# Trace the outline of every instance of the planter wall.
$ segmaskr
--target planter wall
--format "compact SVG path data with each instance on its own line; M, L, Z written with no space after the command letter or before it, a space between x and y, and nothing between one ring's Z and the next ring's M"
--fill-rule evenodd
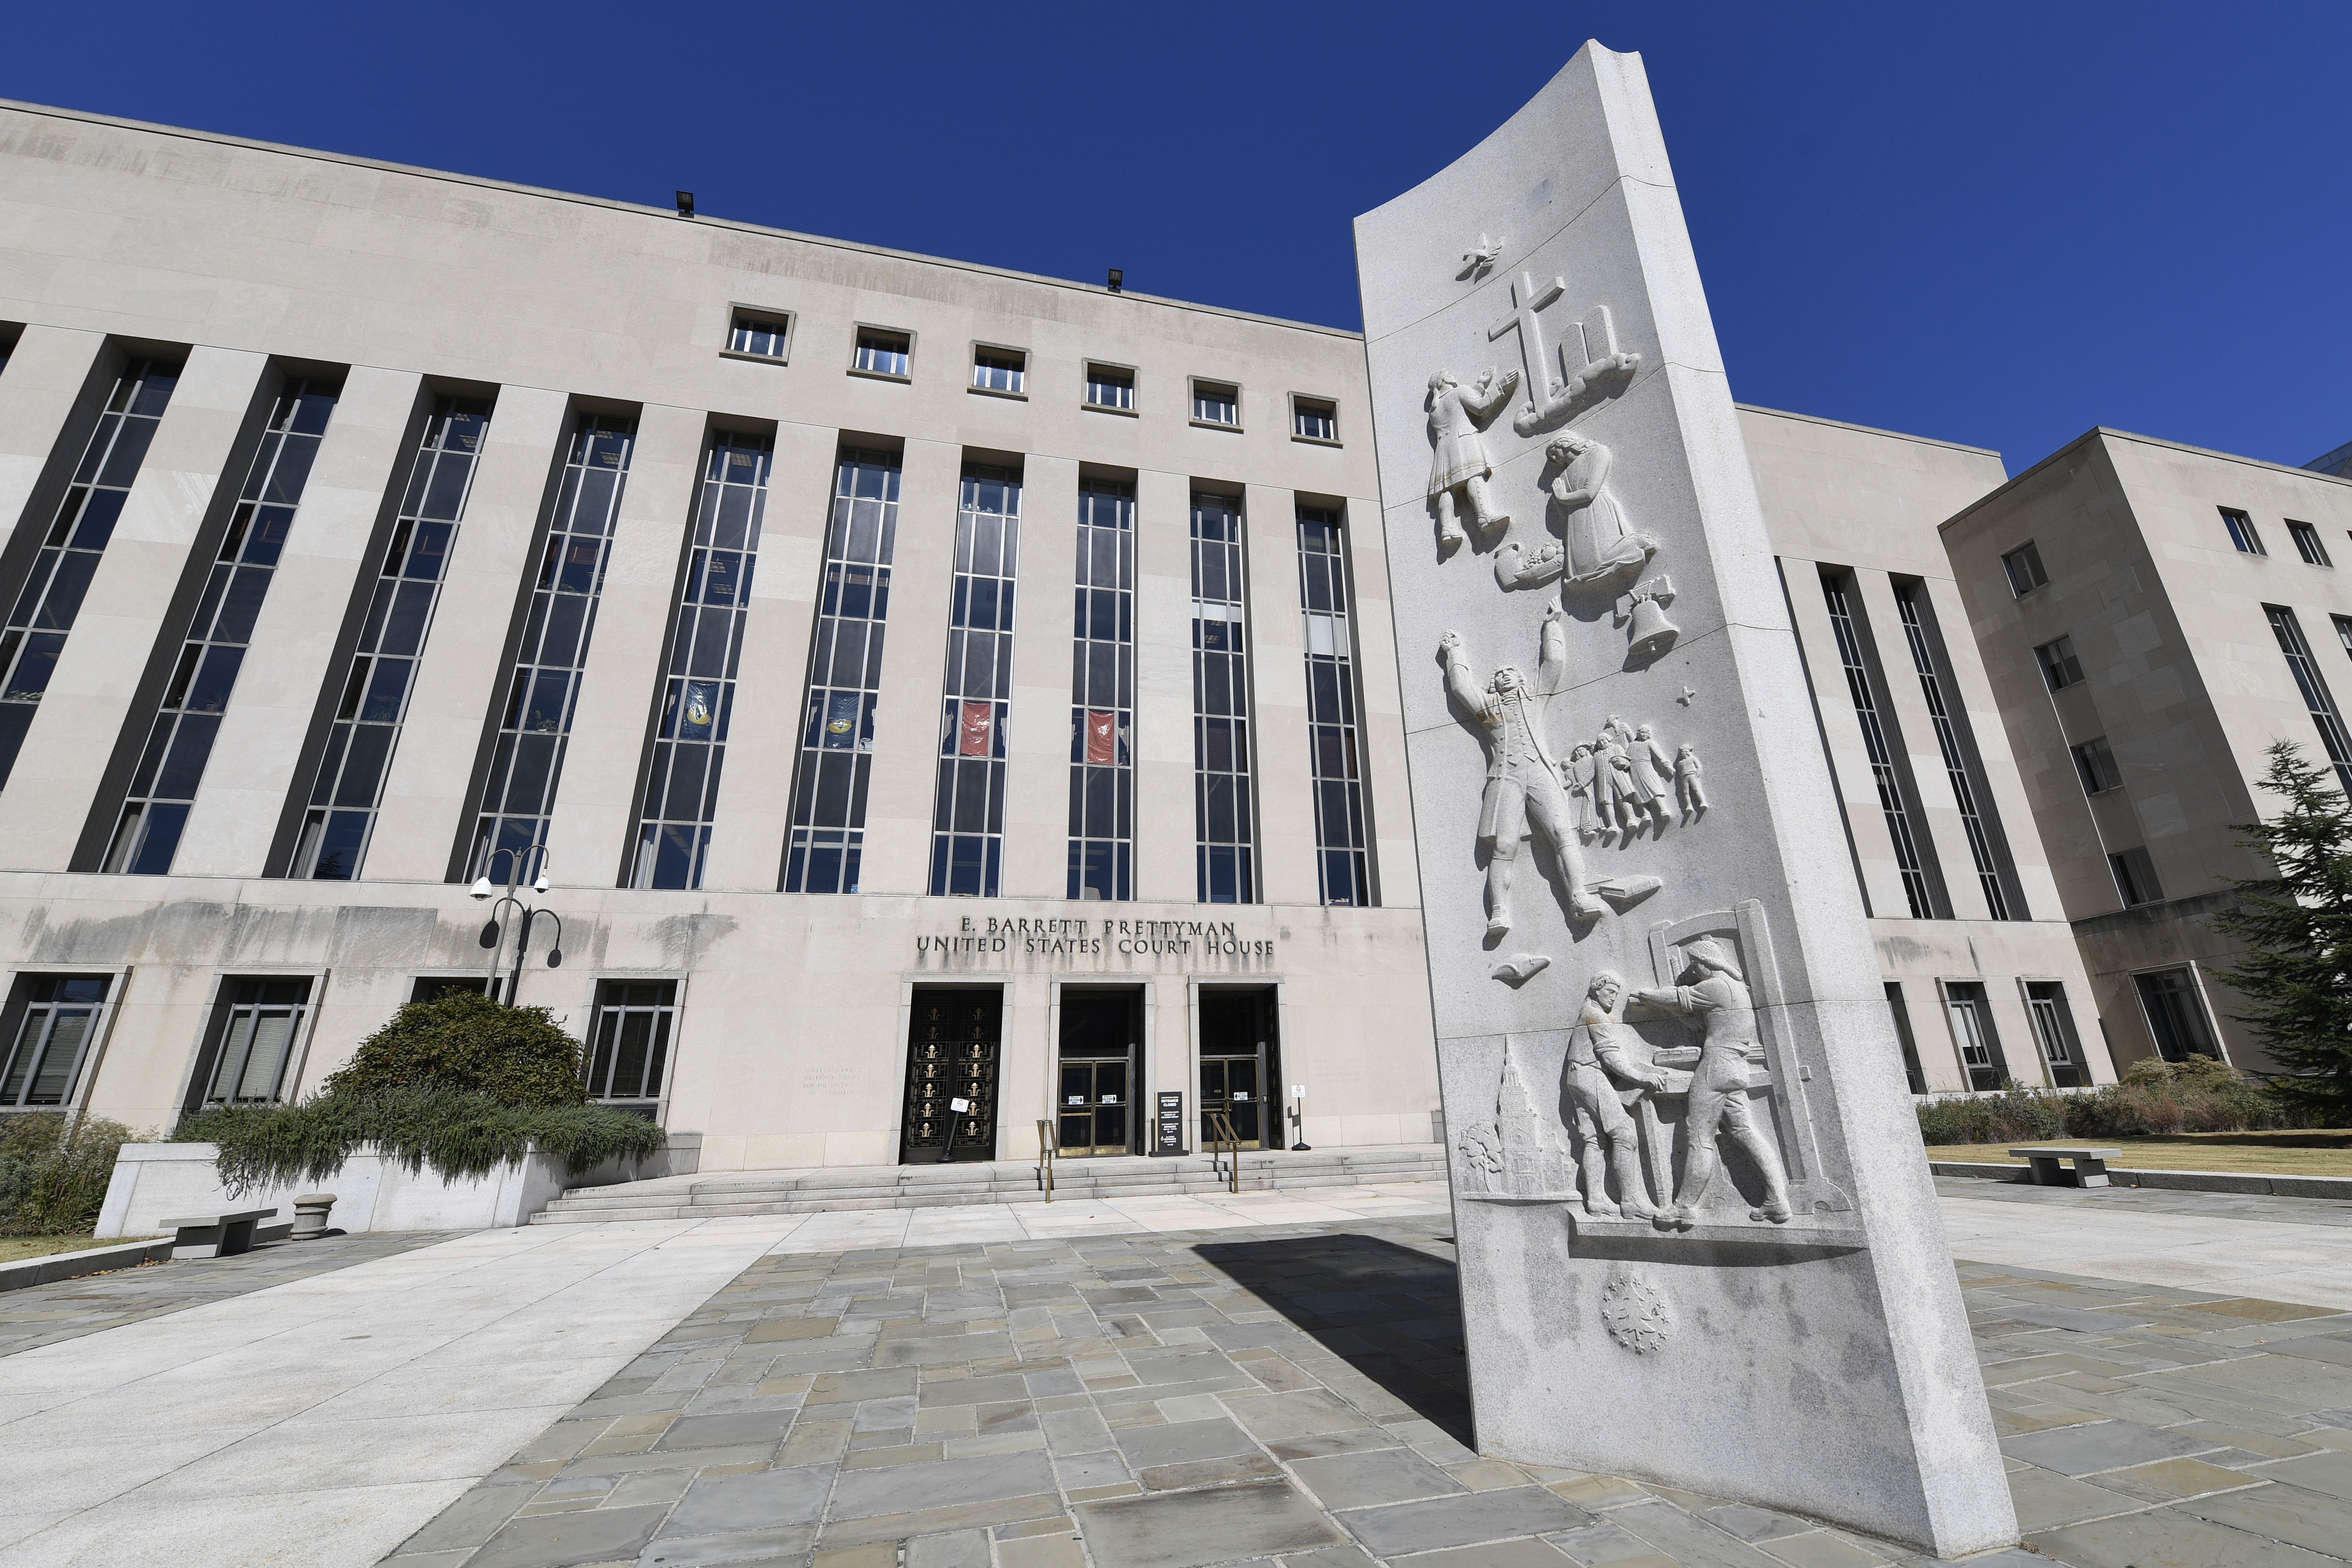
M398 1163L362 1148L348 1160L341 1172L322 1183L270 1188L229 1198L215 1168L217 1146L200 1142L129 1143L120 1152L95 1233L99 1237L153 1235L165 1219L222 1207L277 1207L278 1222L292 1220L294 1196L314 1190L333 1192L339 1198L330 1218L331 1228L345 1232L478 1229L522 1226L568 1187L614 1184L698 1171L701 1134L671 1133L666 1149L640 1162L614 1160L574 1176L556 1157L535 1154L470 1181L449 1182L427 1168L413 1175Z

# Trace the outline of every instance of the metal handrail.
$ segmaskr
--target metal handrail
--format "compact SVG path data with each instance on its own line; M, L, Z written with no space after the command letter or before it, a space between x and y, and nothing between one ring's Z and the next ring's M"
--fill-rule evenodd
M1040 1142L1045 1203L1051 1204L1053 1196L1055 1143L1052 1121L1041 1119L1036 1122Z
M1213 1154L1213 1162L1220 1157L1218 1152L1223 1150L1229 1181L1229 1190L1237 1195L1239 1189L1239 1158L1241 1141L1227 1110L1209 1110L1205 1117Z

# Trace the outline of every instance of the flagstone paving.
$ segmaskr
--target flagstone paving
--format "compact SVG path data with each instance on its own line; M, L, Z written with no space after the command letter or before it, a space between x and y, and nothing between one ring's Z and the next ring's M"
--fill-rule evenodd
M1433 1218L1213 1233L1048 1238L765 1257L403 1545L385 1568L677 1568L724 1563L906 1568L1854 1568L1910 1558L1900 1547L1759 1508L1618 1479L1482 1458L1472 1451L1449 1231ZM2352 1559L2352 1311L1964 1262L1958 1266L2029 1548L1971 1560L1989 1568L2057 1562L2079 1568L2312 1568Z
M270 1244L235 1257L194 1263L152 1263L0 1293L0 1356L358 1265L450 1239L449 1232L383 1232Z

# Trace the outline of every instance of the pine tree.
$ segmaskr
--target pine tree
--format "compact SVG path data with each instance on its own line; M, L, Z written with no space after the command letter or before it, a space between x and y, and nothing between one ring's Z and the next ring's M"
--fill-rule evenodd
M2249 1001L2251 1011L2232 1016L2248 1025L2282 1072L2270 1079L2269 1089L2294 1110L2333 1123L2352 1121L2352 807L2330 771L2310 763L2294 743L2279 740L2269 748L2270 766L2262 787L2286 801L2286 808L2267 822L2236 825L2245 847L2264 851L2277 869L2274 877L2236 879L2237 906L2210 917L2210 926L2245 949L2236 970L2215 973Z

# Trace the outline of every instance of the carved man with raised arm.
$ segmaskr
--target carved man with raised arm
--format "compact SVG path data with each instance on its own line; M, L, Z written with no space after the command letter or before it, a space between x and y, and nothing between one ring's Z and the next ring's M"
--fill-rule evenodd
M1702 938L1685 945L1686 984L1636 991L1635 999L1656 1007L1697 1017L1704 1026L1703 1042L1688 1090L1684 1173L1670 1213L1660 1219L1687 1230L1719 1167L1717 1135L1726 1128L1759 1167L1766 1185L1765 1203L1754 1216L1785 1224L1791 1216L1784 1171L1775 1148L1756 1123L1748 1098L1748 1068L1765 1060L1750 990L1729 953L1712 939Z
M1465 498L1475 525L1484 533L1509 524L1509 514L1491 511L1486 488L1493 466L1480 430L1507 403L1521 378L1516 369L1498 376L1490 367L1471 388L1464 389L1448 370L1441 369L1430 377L1428 426L1433 447L1433 465L1426 493L1437 501L1441 549L1452 550L1466 538L1456 518L1456 492Z
M1637 1037L1617 1016L1626 990L1621 976L1605 969L1593 976L1580 1018L1570 1034L1562 1082L1578 1137L1585 1208L1590 1215L1609 1218L1623 1213L1641 1219L1656 1217L1642 1172L1637 1128L1618 1097L1619 1080L1640 1084L1654 1091L1665 1089L1670 1081L1664 1073L1643 1064L1628 1049ZM1622 1200L1611 1203L1604 1174L1615 1173Z
M1489 848L1485 897L1489 937L1498 937L1511 929L1510 889L1521 841L1531 835L1540 839L1556 858L1570 891L1571 913L1584 918L1607 912L1593 892L1627 901L1656 889L1655 878L1609 879L1588 885L1570 805L1546 736L1548 705L1565 685L1567 674L1564 610L1556 598L1547 607L1539 636L1539 667L1535 684L1514 666L1501 666L1483 689L1475 682L1457 632L1449 630L1440 638L1440 657L1449 694L1477 723L1488 761L1477 833Z

